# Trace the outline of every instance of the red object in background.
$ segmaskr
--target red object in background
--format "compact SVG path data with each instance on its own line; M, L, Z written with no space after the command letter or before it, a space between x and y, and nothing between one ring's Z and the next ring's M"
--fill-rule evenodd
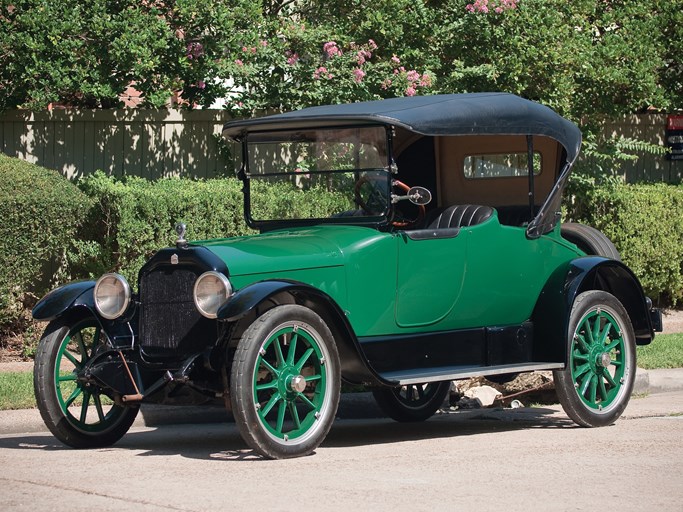
M667 130L683 130L683 115L669 115L667 118Z

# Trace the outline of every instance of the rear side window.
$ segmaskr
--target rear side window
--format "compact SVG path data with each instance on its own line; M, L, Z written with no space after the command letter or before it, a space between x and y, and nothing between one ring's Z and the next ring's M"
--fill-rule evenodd
M467 155L464 159L463 171L466 178L470 179L514 177L528 176L528 154L525 152L523 153L484 154L474 155ZM541 153L535 152L533 158L533 163L534 175L539 175L541 171Z

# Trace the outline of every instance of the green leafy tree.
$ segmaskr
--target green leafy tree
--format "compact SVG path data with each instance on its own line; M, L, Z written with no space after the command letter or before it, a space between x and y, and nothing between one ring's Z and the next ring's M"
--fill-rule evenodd
M289 110L311 105L415 94L495 90L511 92L546 104L585 127L589 151L620 154L633 145L632 141L601 141L592 136L605 118L650 107L667 110L683 107L683 68L681 64L683 15L675 2L664 0L407 0L339 0L333 4L320 0L215 0L0 0L0 109L19 106L40 109L52 102L91 107L118 107L118 95L133 82L148 106L162 106L172 93L180 93L189 106L207 106L222 97L233 115L250 115L258 111Z
M133 82L148 106L162 106L174 92L181 91L185 100L192 104L208 105L228 89L221 82L215 80L222 61L235 50L234 43L240 33L254 26L261 12L255 3L246 0L222 1L209 3L198 0L21 0L0 0L0 110L19 106L32 109L44 109L50 102L75 106L109 108L119 106L118 96Z

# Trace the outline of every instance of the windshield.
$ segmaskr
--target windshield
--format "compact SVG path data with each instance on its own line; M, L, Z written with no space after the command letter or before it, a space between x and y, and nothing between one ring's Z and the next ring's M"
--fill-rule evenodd
M379 222L389 209L389 183L387 137L386 128L379 126L327 129L305 129L289 131L250 133L246 142L247 158L244 169L248 189L247 218L254 224L279 221Z

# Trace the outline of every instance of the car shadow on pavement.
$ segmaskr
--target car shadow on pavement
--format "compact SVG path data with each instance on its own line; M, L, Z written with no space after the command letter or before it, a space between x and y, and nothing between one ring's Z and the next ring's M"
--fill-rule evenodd
M416 423L399 423L386 418L372 418L338 419L320 448L335 447L353 447L475 435L497 432L543 428L567 428L576 427L573 422L555 410L542 408L525 408L521 409L483 409L457 412L445 411L437 414L427 421ZM193 459L224 461L257 461L264 460L245 445L234 422L220 423L169 425L157 427L134 428L112 447L93 449L98 453L115 450L130 450L136 456L166 456L179 455ZM0 439L0 449L59 451L72 449L61 444L49 434L38 433L8 436Z
M449 438L505 431L523 430L541 428L573 428L577 425L564 415L558 414L556 410L541 408L511 409L480 409L469 411L445 411L437 414L425 422L411 423L400 423L387 419L365 420L353 420L336 423L321 446L325 447L335 447L371 445L426 439Z

